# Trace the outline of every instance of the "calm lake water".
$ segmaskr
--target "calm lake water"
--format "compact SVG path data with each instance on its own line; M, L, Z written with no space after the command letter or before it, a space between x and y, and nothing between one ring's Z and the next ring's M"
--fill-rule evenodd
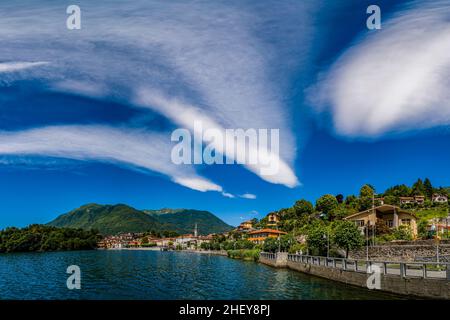
M93 251L37 253L0 254L0 299L394 299L394 296L353 287L310 276L286 269L276 269L257 263L230 259L226 257L192 253L124 250L110 250L102 251ZM69 265L78 265L81 269L81 290L68 290L66 284L67 277L66 270Z

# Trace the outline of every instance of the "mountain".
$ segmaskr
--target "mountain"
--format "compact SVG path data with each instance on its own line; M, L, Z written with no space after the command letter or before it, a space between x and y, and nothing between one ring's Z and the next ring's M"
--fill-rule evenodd
M61 215L47 225L59 227L66 227L88 229L97 229L103 234L116 234L122 232L143 232L151 230L161 230L161 226L157 220L143 212L123 204L111 205L88 204Z
M146 213L157 220L163 227L163 229L170 230L174 230L182 234L188 234L193 233L196 223L197 225L198 234L203 235L214 233L220 233L229 231L233 229L233 227L227 224L216 216L208 211L202 211L191 209L161 209L159 210L142 210Z
M219 233L231 230L233 228L208 211L202 211L186 209L173 209L147 210L141 211L124 204L110 205L88 204L57 217L56 219L48 223L48 225L59 227L66 227L88 229L98 229L102 234L107 235L130 232L163 231L167 230L174 231L180 234L193 233L195 225L197 222L198 233L202 234Z

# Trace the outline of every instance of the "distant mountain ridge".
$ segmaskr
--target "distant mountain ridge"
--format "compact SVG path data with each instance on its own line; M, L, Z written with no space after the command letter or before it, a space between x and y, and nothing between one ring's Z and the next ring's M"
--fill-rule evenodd
M210 212L191 209L171 209L167 208L156 210L139 210L125 204L107 205L102 205L93 203L85 205L59 216L47 224L52 226L61 227L81 228L86 230L93 229L97 229L101 233L107 235L130 232L134 233L152 231L174 231L181 234L193 233L195 225L197 223L198 234L203 235L229 231L234 228L229 225Z
M156 219L162 225L163 229L175 230L179 233L192 234L196 223L197 225L198 234L204 235L214 233L219 233L229 231L233 229L233 227L227 224L210 212L191 209L171 209L163 208L165 209L153 210L143 210L143 212ZM172 229L175 225L177 229Z

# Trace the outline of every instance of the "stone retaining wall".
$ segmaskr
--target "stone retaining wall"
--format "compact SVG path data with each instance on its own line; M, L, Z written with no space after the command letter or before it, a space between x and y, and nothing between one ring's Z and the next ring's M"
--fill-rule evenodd
M274 267L286 267L287 265L287 259L288 253L284 252L280 252L275 254L275 259L266 258L263 254L260 254L259 261L261 263Z
M387 292L404 295L416 296L417 297L439 299L450 299L450 281L435 279L407 278L402 278L398 276L388 275L381 274L381 290ZM367 288L367 281L369 274L362 272L349 271L323 266L313 265L299 262L287 261L287 267L294 270L332 280L342 282L348 284Z
M424 244L426 245L416 245L405 244L397 245L392 244L390 245L384 245L369 247L369 260L400 261L417 261L432 260L436 255L436 245ZM366 248L364 247L357 250L354 250L349 253L349 259L357 259L366 260ZM446 257L450 256L450 244L439 244L439 254L442 258L441 261L445 261Z

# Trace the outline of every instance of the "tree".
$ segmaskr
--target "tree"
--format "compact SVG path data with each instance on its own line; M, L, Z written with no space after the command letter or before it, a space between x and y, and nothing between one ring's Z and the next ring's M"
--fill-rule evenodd
M393 196L398 198L399 197L405 197L410 195L411 193L411 189L407 186L404 184L401 185L396 185L393 187L387 189L384 194L386 198L386 196Z
M319 254L323 252L327 246L328 241L327 240L327 234L328 234L326 226L322 223L319 223L321 222L317 220L313 224L308 227L306 241L308 248L318 252Z
M344 197L342 194L338 194L337 196L336 194L336 199L339 204L343 203Z
M425 195L426 192L425 187L421 179L419 178L414 184L412 188L411 196L412 195Z
M313 213L314 212L314 208L312 203L304 199L299 199L301 200L296 201L294 205L295 214L297 217L301 217L303 215L308 215Z
M425 195L428 199L432 199L433 193L433 187L429 178L425 178L423 185L425 190Z
M391 195L388 195L384 197L384 203L390 205L399 205L399 198L395 196Z
M338 206L333 212L332 214L335 219L339 219L340 220L347 216L351 214L356 213L356 210L351 207L348 207L342 203L338 205Z
M334 223L333 242L339 247L345 249L346 253L346 258L348 258L348 254L349 250L357 249L363 245L364 240L357 226L353 223L349 221L337 221Z
M337 208L338 204L337 200L334 196L330 194L326 194L318 199L316 202L316 209L321 212L329 216L331 215L333 211Z
M362 186L360 190L360 197L362 198L367 197L372 198L375 192L375 191L374 187L368 184L366 184Z
M377 236L381 235L390 234L391 232L391 230L382 219L377 219L376 223L375 224L375 233Z
M354 195L350 195L346 197L345 201L345 205L352 208L357 209L358 209L359 204L358 203L358 198Z
M266 252L276 252L278 249L278 242L276 238L267 238L264 242L263 247L263 251Z
M373 198L371 197L361 197L358 202L359 204L358 209L359 207L359 211L364 211L368 209L372 208L373 204Z

